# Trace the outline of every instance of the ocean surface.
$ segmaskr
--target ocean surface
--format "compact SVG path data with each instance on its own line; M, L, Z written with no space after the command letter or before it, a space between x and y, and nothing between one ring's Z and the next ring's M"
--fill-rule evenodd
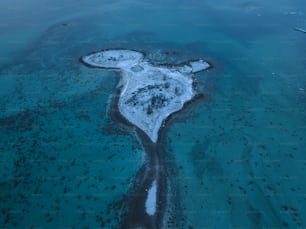
M192 59L203 58L214 66L208 71L196 74L198 93L204 95L170 118L160 136L159 146L163 149L168 186L166 209L164 213L164 228L191 228L195 229L214 228L306 228L306 33L294 30L295 26L306 30L306 2L302 0L257 1L225 0L206 1L142 0L117 1L1 0L0 5L0 206L0 228L120 228L141 167L146 161L145 148L136 128L113 118L120 76L116 72L87 68L78 61L80 57L94 51L115 48L123 48L141 51L155 64L177 64Z

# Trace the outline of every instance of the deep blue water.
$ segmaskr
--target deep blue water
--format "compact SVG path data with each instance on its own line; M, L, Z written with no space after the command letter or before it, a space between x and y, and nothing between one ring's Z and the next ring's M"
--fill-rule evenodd
M3 0L0 4L0 51L0 210L0 228L119 228L123 215L128 206L127 198L132 192L136 174L145 161L145 150L135 128L110 118L120 76L114 72L86 68L78 62L78 58L90 52L110 48L124 48L142 51L156 64L180 63L190 59L204 58L215 66L207 72L197 74L198 91L205 96L173 116L167 125L160 142L164 150L169 183L168 204L164 218L166 228L306 228L306 194L306 141L305 137L306 119L306 77L306 34L293 30L294 26L306 29L306 5L302 0L262 1L153 1L95 1L85 2L69 0L65 1L13 1Z

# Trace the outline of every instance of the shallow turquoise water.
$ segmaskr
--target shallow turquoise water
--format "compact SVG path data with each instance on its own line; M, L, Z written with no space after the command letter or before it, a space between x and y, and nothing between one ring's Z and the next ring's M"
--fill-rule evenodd
M64 3L57 1L33 1L27 4L17 1L1 1L1 25L0 94L1 125L0 162L1 209L0 222L2 228L118 228L126 205L125 198L132 188L135 175L144 161L144 150L134 128L115 122L110 116L119 76L113 72L88 69L78 62L79 57L89 52L107 48L126 48L144 51L156 63L177 63L201 57L205 58L213 64L215 68L196 76L199 82L198 90L204 94L204 98L188 106L170 120L162 138L171 189L168 194L172 204L166 213L165 220L170 228L300 228L306 227L305 146L305 60L306 35L293 30L293 26L306 28L306 6L303 1L253 2L236 1L229 3L221 0L203 3L196 1L133 1L129 2L95 1L85 3L69 0Z

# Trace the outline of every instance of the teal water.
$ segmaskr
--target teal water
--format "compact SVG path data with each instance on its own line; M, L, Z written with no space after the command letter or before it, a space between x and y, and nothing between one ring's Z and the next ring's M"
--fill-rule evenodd
M119 123L111 118L112 106L119 77L116 73L85 68L78 62L78 58L92 51L110 48L126 48L144 51L154 63L177 63L202 57L211 62L214 67L207 72L196 75L199 92L205 96L172 117L163 133L161 143L164 147L170 191L167 195L170 205L165 214L165 225L174 228L306 228L305 127L305 106L306 34L294 31L294 27L306 28L306 5L302 0L262 1L149 1L100 1L82 2L70 0L64 1L34 1L28 2L3 0L0 4L1 19L0 98L0 153L0 228L118 228L128 204L125 200L132 190L135 176L145 159L145 152L134 128Z

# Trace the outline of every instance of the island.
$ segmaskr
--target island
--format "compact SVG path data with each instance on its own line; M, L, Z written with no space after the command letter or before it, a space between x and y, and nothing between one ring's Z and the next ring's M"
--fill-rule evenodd
M120 86L122 87L120 97L118 103L119 112L131 123L146 133L153 143L156 143L158 139L158 132L169 115L182 109L185 103L193 98L196 94L193 85L193 74L210 68L210 64L202 59L191 61L187 63L176 66L153 66L143 53L134 50L118 49L112 50L104 50L86 55L80 59L86 65L92 67L108 69L118 69L121 73L121 79Z

